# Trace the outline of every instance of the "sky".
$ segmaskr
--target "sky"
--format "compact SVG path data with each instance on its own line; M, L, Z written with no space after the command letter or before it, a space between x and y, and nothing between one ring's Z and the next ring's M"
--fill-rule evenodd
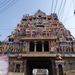
M75 18L74 13L75 5L75 1L73 0L54 0L54 3L53 0L0 0L0 36L1 34L0 38L0 42L1 41L5 40L7 36L11 35L11 32L14 30L18 23L20 23L21 20L24 14L34 15L37 11L39 9L46 13L46 15L50 15L52 13L57 13L59 19L63 24L66 28L66 29L70 30L71 34L75 37ZM53 5L52 7L52 3L53 1ZM7 8L6 10L4 9ZM61 3L62 1L62 5ZM60 12L59 10L60 8ZM9 7L6 7L7 6Z

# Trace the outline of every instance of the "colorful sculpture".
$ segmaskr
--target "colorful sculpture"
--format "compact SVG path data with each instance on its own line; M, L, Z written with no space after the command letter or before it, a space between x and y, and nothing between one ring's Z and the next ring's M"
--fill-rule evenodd
M45 38L49 39L48 38L52 39L50 38L55 39L56 37L56 40L48 40L49 43L49 49L50 53L61 52L75 52L75 45L74 43L75 41L73 41L73 37L71 35L70 31L66 29L62 23L60 22L56 13L52 13L51 15L47 15L43 12L40 10L38 10L33 16L29 16L28 14L23 15L23 17L21 21L21 23L17 24L17 26L9 37L9 39L7 40L6 47L3 45L2 44L3 50L6 54L8 52L15 53L19 52L17 53L28 53L29 51L30 44L29 42L31 41L27 40L22 41L22 38L39 38L37 37L41 38ZM8 41L10 43L11 41L12 43L12 45L7 45ZM59 43L59 45L57 44ZM57 42L58 40L58 43Z

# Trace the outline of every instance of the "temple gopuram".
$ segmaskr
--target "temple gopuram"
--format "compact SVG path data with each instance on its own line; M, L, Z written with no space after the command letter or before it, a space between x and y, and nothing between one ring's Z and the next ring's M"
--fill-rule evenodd
M47 14L40 10L38 10L35 14L30 16L29 14L25 14L21 20L21 21L11 33L6 40L2 41L2 43L0 47L0 54L8 54L9 56L9 72L11 72L15 74L13 75L17 75L14 73L18 73L18 75L32 75L32 70L36 68L39 69L48 69L48 71L49 75L69 75L75 74L75 56L75 38L72 36L70 31L66 29L62 23L63 22L60 22L56 13L53 13L49 15L45 15Z

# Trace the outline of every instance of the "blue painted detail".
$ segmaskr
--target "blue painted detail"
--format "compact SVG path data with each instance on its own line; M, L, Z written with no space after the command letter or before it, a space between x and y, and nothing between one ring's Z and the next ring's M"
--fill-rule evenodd
M63 61L54 61L57 62L65 62Z
M75 52L57 52L60 54L69 54L71 56L70 54L75 54Z
M16 60L18 61L13 61L16 62L24 62L22 61Z
M7 55L14 54L20 54L20 52L15 52L17 53L11 52L7 52L3 54L9 54Z
M57 14L55 13L50 14L54 16L52 17L58 18Z
M58 38L56 37L43 37L46 38Z
M33 37L22 37L25 38L35 38Z

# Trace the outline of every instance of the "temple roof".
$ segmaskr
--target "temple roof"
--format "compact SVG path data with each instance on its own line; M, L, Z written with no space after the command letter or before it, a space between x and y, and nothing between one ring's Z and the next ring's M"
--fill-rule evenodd
M40 9L33 15L36 16L46 16L46 14L42 11Z

